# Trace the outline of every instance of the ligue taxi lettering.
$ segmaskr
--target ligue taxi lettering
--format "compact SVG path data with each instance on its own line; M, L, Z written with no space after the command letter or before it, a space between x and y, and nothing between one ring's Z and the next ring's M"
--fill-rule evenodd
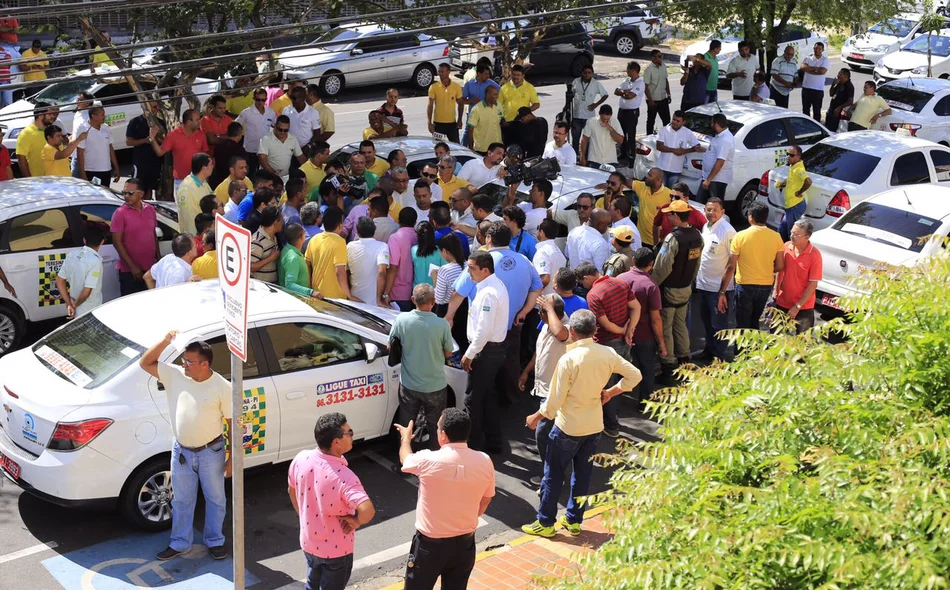
M317 406L322 407L338 404L385 394L385 381L382 373L365 376L361 376L318 385L317 390L318 395Z

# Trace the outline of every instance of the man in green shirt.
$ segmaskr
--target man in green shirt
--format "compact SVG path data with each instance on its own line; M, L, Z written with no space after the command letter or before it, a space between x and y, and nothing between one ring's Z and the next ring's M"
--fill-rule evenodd
M715 39L710 42L709 51L703 56L706 61L704 65L709 71L706 88L707 94L707 98L706 103L717 102L718 98L719 67L718 56L721 51L721 41Z
M310 288L310 275L307 264L301 250L307 234L300 224L291 224L284 228L284 233L287 243L282 250L278 264L279 284L294 293L308 297L323 298L319 292Z

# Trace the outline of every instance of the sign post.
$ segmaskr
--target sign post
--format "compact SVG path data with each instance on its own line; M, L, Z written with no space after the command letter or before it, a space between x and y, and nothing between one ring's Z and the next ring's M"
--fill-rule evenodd
M232 409L230 436L230 444L232 467L232 498L233 580L235 590L245 590L244 543L244 490L243 469L244 447L243 407L244 403L243 388L243 362L247 357L247 302L248 298L251 236L249 230L228 221L222 216L216 216L215 234L218 259L219 280L223 295L225 334L231 354Z

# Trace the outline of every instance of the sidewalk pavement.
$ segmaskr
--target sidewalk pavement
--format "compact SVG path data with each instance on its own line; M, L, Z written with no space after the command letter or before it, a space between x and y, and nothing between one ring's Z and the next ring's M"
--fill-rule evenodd
M507 590L533 587L539 578L549 577L558 578L576 574L579 570L577 559L584 554L597 549L614 536L603 525L603 514L609 507L602 506L587 510L580 535L574 538L561 528L551 539L527 535L516 539L498 548L479 553L468 586L468 590ZM404 587L402 582L382 588L384 590L400 590ZM441 588L439 583L435 588Z

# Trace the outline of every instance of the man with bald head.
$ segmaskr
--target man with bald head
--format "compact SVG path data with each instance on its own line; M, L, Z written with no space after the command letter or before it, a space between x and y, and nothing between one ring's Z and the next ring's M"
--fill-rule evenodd
M610 253L609 245L604 235L609 227L611 220L610 214L605 209L593 209L588 222L577 227L570 232L567 239L567 253L569 261L569 267L573 270L585 262L590 262L598 269L602 269Z
M643 181L628 179L627 186L633 189L639 201L639 205L637 227L640 233L643 245L649 247L654 247L654 238L653 227L655 218L660 209L669 205L671 201L670 189L663 184L663 171L655 167L649 170L647 175Z

